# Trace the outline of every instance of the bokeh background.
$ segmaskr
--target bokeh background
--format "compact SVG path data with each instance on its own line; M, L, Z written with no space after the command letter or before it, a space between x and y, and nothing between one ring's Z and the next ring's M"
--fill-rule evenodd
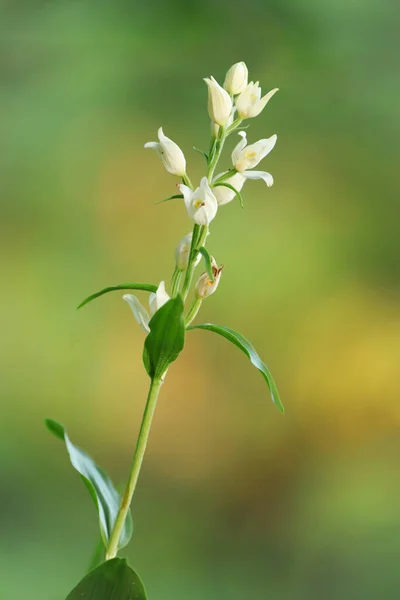
M120 294L108 295L77 313L75 306L87 294L120 281L169 281L175 245L192 227L180 201L155 206L154 202L174 193L176 180L164 171L155 153L142 150L160 125L186 152L193 181L203 176L203 159L191 147L207 148L209 133L204 76L214 75L221 82L229 65L242 59L266 91L276 86L281 90L247 132L251 141L278 133L278 145L262 165L276 177L273 189L251 181L244 188L245 210L236 201L220 209L208 245L225 268L219 292L205 303L201 320L227 324L248 336L272 370L287 410L283 418L272 404L261 376L237 349L207 332L191 332L179 363L172 366L159 405L133 509L135 534L127 555L146 583L150 600L265 600L316 600L397 598L400 585L400 443L399 368L400 358L398 153L400 133L398 59L399 4L393 0L248 0L156 1L0 1L0 161L2 277L0 468L0 597L9 600L62 600L86 570L97 539L97 522L94 508L62 445L44 430L43 419L51 416L66 425L73 441L86 449L121 484L126 476L149 382L141 364L142 334Z

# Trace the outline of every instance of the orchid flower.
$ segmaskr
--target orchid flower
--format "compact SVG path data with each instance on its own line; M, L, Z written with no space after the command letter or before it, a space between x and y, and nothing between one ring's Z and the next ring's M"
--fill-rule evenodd
M267 93L262 99L261 96L261 89L259 86L259 82L254 83L250 82L241 94L240 94L236 100L236 106L240 119L246 119L258 116L272 97L278 90L278 88L276 88Z
M197 225L209 225L216 215L218 207L218 203L216 198L208 183L207 177L203 177L199 187L194 190L194 191L184 184L180 184L178 187L183 195L187 211L189 216Z

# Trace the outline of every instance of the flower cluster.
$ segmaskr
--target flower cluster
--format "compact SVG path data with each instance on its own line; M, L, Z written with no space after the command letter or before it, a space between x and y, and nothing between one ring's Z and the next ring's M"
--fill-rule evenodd
M186 318L187 325L194 318L202 300L215 291L220 280L221 270L214 258L209 256L204 246L210 224L217 214L219 207L231 202L236 196L242 201L241 191L246 180L262 179L268 187L273 186L273 176L268 172L254 169L273 149L277 140L276 134L248 145L246 133L242 128L243 121L258 116L272 97L278 90L274 88L262 97L259 82L248 81L248 70L244 61L233 65L228 71L222 87L213 77L203 79L208 86L208 111L211 122L212 137L208 154L200 151L205 157L207 162L207 173L201 180L198 186L193 185L188 176L185 155L179 146L165 135L161 126L158 131L158 142L147 142L144 148L154 148L159 155L166 170L183 181L177 186L180 193L170 198L182 198L189 216L194 223L193 232L185 236L177 246L175 254L176 267L171 284L171 298L181 293L184 300L187 296L195 268L203 254L207 269L200 277L195 286L195 301ZM162 281L157 292L150 297L150 316L134 295L127 294L123 297L129 303L136 319L144 330L148 333L150 318L170 297L165 290L165 285ZM232 167L215 175L215 170L221 156L225 140L236 131L241 138L231 153Z

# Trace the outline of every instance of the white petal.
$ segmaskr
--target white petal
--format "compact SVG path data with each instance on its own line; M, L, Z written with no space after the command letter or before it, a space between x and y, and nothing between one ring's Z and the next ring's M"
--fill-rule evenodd
M250 170L252 171L246 171L241 174L247 179L254 180L260 179L264 180L267 186L270 187L272 186L274 182L273 177L270 173L261 171L256 171Z
M152 293L149 298L150 314L153 316L157 310L163 306L170 298L165 289L165 282L161 281L157 289L156 293Z
M139 301L135 295L129 294L124 294L123 298L129 305L135 318L143 330L148 334L150 330L148 325L150 319L148 314L146 310Z
M159 144L158 142L147 142L144 146L144 148L152 148L158 150L160 145Z
M219 186L214 188L213 187L213 192L217 199L219 206L226 204L232 201L236 196L235 192L228 188L223 186ZM227 183L233 186L236 190L240 192L246 180L244 176L240 173L237 173L230 178L224 181L224 183Z
M237 144L232 153L232 162L234 166L236 163L242 150L246 147L247 143L247 139L246 132L244 131L237 132L242 138L238 144Z

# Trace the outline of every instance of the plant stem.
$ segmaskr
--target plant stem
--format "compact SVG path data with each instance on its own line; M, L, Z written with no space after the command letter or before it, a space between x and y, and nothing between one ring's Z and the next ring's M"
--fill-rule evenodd
M172 276L171 283L171 297L175 297L178 293L182 275L182 271L176 266Z
M126 518L129 511L133 495L135 490L144 456L159 392L162 384L162 379L153 379L151 382L137 442L134 454L130 473L126 488L122 498L121 503L106 552L106 561L116 557L118 550L119 542Z
M200 246L204 245L208 232L208 226L200 226L195 223L193 230L192 241L190 250L189 261L185 276L182 292L182 296L184 301L186 300L190 287L196 264L195 263L197 255L197 250Z
M226 138L225 133L225 129L221 126L219 129L218 136L215 143L215 152L210 161L208 171L208 182L211 183L212 181L213 175L218 162L221 155L224 144Z

